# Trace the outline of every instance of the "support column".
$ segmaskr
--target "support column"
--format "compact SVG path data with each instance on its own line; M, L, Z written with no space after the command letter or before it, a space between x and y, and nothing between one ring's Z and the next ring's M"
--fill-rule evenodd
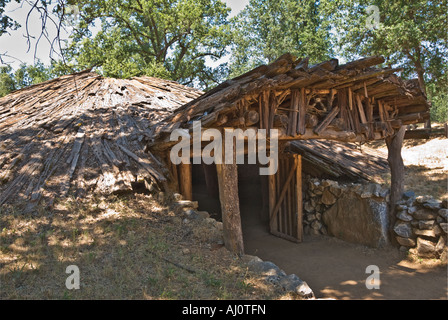
M395 244L395 238L393 234L393 228L396 220L395 213L395 208L396 204L401 198L403 193L404 187L404 165L403 160L401 155L401 151L404 137L406 130L404 125L394 135L386 138L386 143L388 151L388 161L390 169L391 175L391 187L390 200L389 217L390 215L389 224L389 231L390 241Z
M180 184L180 191L182 195L185 200L193 200L192 179L192 167L191 163L189 164L180 163L179 165L180 177L179 186Z
M238 190L238 177L237 166L235 156L235 149L234 152L234 160L232 164L216 164L220 199L222 215L223 228L223 232L225 247L231 252L240 256L244 255L244 248L240 212Z

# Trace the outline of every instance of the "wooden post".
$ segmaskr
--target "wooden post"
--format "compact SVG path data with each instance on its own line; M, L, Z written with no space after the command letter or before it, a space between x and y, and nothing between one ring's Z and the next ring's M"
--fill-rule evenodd
M303 208L302 197L302 159L301 155L296 155L297 166L296 173L296 194L297 216L297 238L299 242L303 242L303 221L302 212Z
M180 184L180 190L182 195L185 200L193 200L192 185L192 167L191 163L189 164L180 163L179 165L180 177L179 186Z
M396 220L395 215L395 207L397 202L401 199L404 187L404 165L401 153L402 146L404 137L406 130L405 126L403 126L392 136L388 137L385 139L388 151L388 161L391 173L391 187L390 200L389 217L390 215L389 224L389 229L390 241L396 245L395 237L393 233L393 228Z
M220 199L222 215L224 244L226 248L231 252L241 257L244 253L244 246L242 232L240 212L238 190L238 175L235 151L235 146L234 144L233 156L233 160L232 164L216 164Z

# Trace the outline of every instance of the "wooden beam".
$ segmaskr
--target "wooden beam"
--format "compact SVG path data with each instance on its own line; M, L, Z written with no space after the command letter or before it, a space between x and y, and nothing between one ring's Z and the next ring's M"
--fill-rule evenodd
M299 107L299 103L300 91L298 90L293 90L291 93L291 101L290 99L291 105L291 109L289 122L288 129L288 134L292 136L294 136L296 132L297 124L297 118Z
M336 116L339 112L340 108L337 106L329 112L326 117L318 126L314 128L314 133L318 135L324 130L326 129L326 128Z
M244 247L241 223L238 190L238 176L235 152L234 149L233 156L234 158L232 164L216 164L219 189L219 193L221 206L223 227L223 234L225 247L231 252L239 256L244 255Z
M307 105L306 100L307 102L306 96L306 92L305 88L301 88L299 99L299 106L298 119L297 130L297 134L304 134L306 130L306 121Z

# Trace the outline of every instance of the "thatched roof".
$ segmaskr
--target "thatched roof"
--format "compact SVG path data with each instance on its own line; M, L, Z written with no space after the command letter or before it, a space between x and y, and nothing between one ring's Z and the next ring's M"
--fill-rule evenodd
M302 154L303 170L313 176L327 179L353 181L361 182L372 181L380 181L389 171L389 165L387 161L387 156L376 150L365 146L361 146L351 143L342 143L334 141L312 140L304 140L300 141L294 141L290 142L289 148L292 153Z
M184 104L200 96L202 92L170 81L147 77L138 77L126 80L105 78L97 74L86 71L79 73L61 77L16 91L0 99L0 205L6 202L33 204L45 197L50 202L56 195L63 196L70 194L81 196L91 192L107 193L132 190L136 182L145 183L149 189L153 183L165 181L163 169L154 157L144 152L145 140L152 137L155 124L170 115L172 111Z
M346 132L346 141L359 141L364 134L366 140L382 138L393 133L392 126L396 128L404 124L422 122L429 118L429 103L416 81L405 81L396 75L399 69L381 68L373 67L384 62L384 58L375 56L340 65L336 58L313 66L308 66L308 59L298 59L287 53L269 65L263 65L238 77L224 82L212 90L181 107L157 126L155 139L157 143L166 142L168 134L177 128L191 128L193 120L201 120L202 127L244 127L248 115L255 115L254 120L249 123L261 129L283 128L285 135L295 139L308 138L325 138L321 131L328 128ZM300 96L302 88L304 106L302 116L300 109ZM384 132L379 136L374 133L380 131Z

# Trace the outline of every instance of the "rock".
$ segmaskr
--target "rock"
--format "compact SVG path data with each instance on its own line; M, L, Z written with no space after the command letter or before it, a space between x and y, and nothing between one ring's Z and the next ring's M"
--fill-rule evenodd
M407 247L414 247L416 244L415 240L414 240L410 238L396 237L397 242L402 246Z
M409 214L412 214L416 212L417 211L417 207L413 206L408 206L408 210L407 210Z
M437 214L433 212L426 209L420 209L418 210L412 214L415 219L422 220L431 220L436 219L437 215Z
M315 220L316 220L316 218L315 214L307 214L306 216L306 220L309 222L311 222Z
M435 251L439 254L441 254L444 249L446 249L446 239L443 237L439 237L439 239L435 247Z
M182 200L182 195L178 193L173 193L173 197L175 201L179 201Z
M206 211L197 211L198 216L203 219L210 218L210 214Z
M193 219L198 219L200 217L198 213L195 210L191 209L185 208L184 212L184 216L187 218L192 220Z
M442 234L442 230L440 226L439 228L439 225L435 225L433 228L434 233L437 237L438 236Z
M182 250L182 254L186 255L190 253L190 250L187 248L183 248Z
M336 203L336 204L323 213L322 218L323 223L326 227L328 234L346 241L365 245L373 247L379 247L387 243L387 204L383 201L377 201L373 199L363 199L356 193L352 191L348 191L343 193Z
M286 273L273 263L269 261L266 261L254 259L248 263L248 267L250 271L258 273L269 276L277 276L281 277L286 276Z
M311 223L311 228L315 230L320 230L322 226L322 224L318 221L316 220Z
M415 198L415 192L411 190L407 191L403 193L403 198L407 200L413 198Z
M337 200L337 198L327 189L325 189L322 195L322 200L321 198L322 203L326 205L330 205L334 204Z
M418 203L423 204L423 203L428 201L433 200L433 197L426 195L424 196L419 196L415 199Z
M408 222L413 220L413 217L405 212L406 211L401 211L395 216L399 219L403 221Z
M431 241L423 239L419 237L417 239L417 248L416 246L418 256L428 258L434 258L436 255L436 244Z
M314 193L317 195L322 195L323 193L324 188L321 186L319 186L314 189Z
M444 199L443 201L442 199L442 205L441 203L442 207L443 208L448 209L448 199Z
M437 236L434 230L435 229L427 230L422 230L414 228L413 231L415 235L420 236L435 238Z
M334 196L338 198L339 197L342 195L343 191L342 189L334 186L330 186L328 189Z
M442 229L445 234L447 234L448 232L448 223L440 223L439 225L441 229Z
M443 250L441 254L440 255L440 259L439 257L440 261L444 264L447 264L448 260L448 250Z
M290 292L296 294L303 299L314 299L315 297L313 292L306 282L302 280L294 274L292 274L286 277L282 277L279 282L279 284L286 292Z
M314 211L314 207L311 205L310 201L307 201L306 203L305 201L304 208L305 211L310 213Z
M438 211L438 215L445 219L446 220L448 220L448 209L441 209Z
M434 227L435 220L419 220L418 228L422 230L431 229Z
M407 208L407 206L403 204L397 204L395 208L397 211L401 212L406 210Z
M441 202L436 200L432 200L425 202L423 205L423 207L428 209L437 210L441 208Z
M174 203L174 205L176 206L176 210L178 208L180 208L181 210L185 208L190 208L197 209L198 207L198 203L197 201L183 200L179 200Z
M401 237L406 238L410 238L412 235L412 229L410 223L403 222L399 222L397 223L396 223L393 229L396 234Z

